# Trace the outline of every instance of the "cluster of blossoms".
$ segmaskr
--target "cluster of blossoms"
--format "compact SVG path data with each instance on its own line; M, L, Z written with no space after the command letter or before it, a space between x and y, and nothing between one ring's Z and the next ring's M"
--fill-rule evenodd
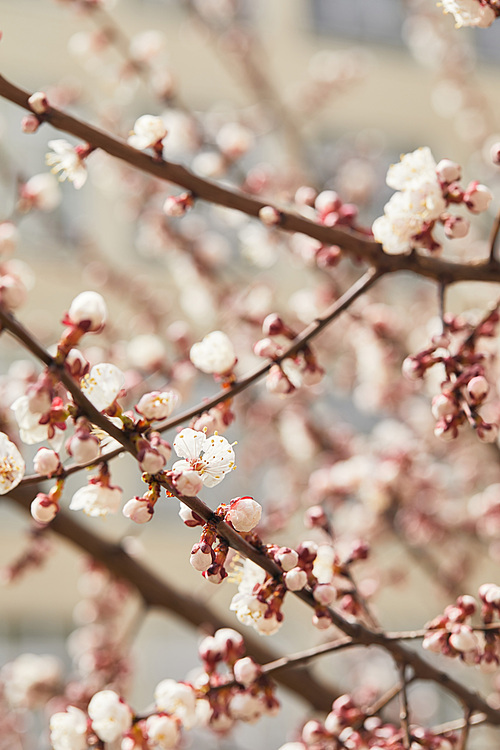
M280 363L272 366L266 380L266 386L270 392L286 395L303 386L315 386L323 379L324 369L320 366L314 353L309 345L305 343L299 351L290 356L281 359ZM274 313L269 315L263 320L262 329L265 338L258 340L254 346L254 353L258 356L273 359L280 358L287 350L287 345L297 337L297 333L284 323L280 316Z
M444 379L441 385L441 392L432 399L432 412L436 420L435 435L445 440L450 440L457 437L460 426L468 422L475 430L480 440L487 442L495 442L498 434L498 425L485 421L478 411L485 401L490 391L486 367L488 363L488 354L476 350L479 337L490 338L495 336L498 322L500 318L498 306L494 306L475 327L458 317L446 315L444 321L444 332L433 339L432 346L417 354L406 359L403 364L403 372L410 379L421 379L428 370L436 365L440 366L444 372Z
M458 657L467 664L478 665L482 671L489 672L496 671L500 664L500 641L498 628L488 629L500 612L500 587L494 584L483 584L479 589L479 597L482 603L481 616L483 630L479 629L474 630L471 624L471 619L477 609L477 603L474 597L466 595L458 597L455 604L446 607L443 614L438 616L426 625L426 633L423 643L425 649L452 657Z
M194 569L202 573L205 578L215 584L221 583L228 575L225 565L227 556L229 550L227 542L217 534L217 529L214 523L204 524L199 542L193 546L190 557L190 562ZM247 534L257 525L261 517L262 506L250 497L238 497L231 500L229 504L222 504L215 510L215 515L224 520L240 533ZM186 525L191 527L201 525L201 518L181 504L180 515Z
M233 597L230 607L240 622L253 628L262 635L272 635L278 631L284 620L282 608L287 591L298 592L308 587L315 601L312 624L322 631L331 625L330 605L337 603L344 612L352 617L359 617L363 612L356 592L353 588L348 568L354 561L367 558L368 551L365 544L356 543L345 560L341 560L331 545L319 545L312 541L304 541L295 549L288 547L267 546L267 554L283 571L281 578L275 578L247 558L244 563L237 594Z
M316 720L310 720L303 726L300 738L296 741L286 743L279 750L339 750L343 748L350 750L362 750L369 747L379 750L403 750L408 747L407 740L401 727L394 724L384 723L379 717L367 715L348 694L341 696L334 701L331 710L323 722ZM450 732L446 736L437 734L418 726L411 725L409 729L412 750L451 750L458 746L458 737Z
M441 4L443 8L443 13L451 13L454 17L456 24L458 28L465 26L476 26L482 28L489 27L500 14L500 5L497 0L442 0Z
M177 682L171 679L162 680L156 687L154 711L143 718L135 714L127 702L111 689L100 690L91 697L86 712L71 704L66 710L53 714L50 721L50 738L54 750L82 750L99 740L106 743L121 741L122 750L167 750L178 747L182 737L182 729L189 730L196 726L210 727L218 732L228 731L237 721L253 722L266 714L274 714L280 706L274 696L272 683L262 672L262 668L250 657L244 657L245 647L242 635L227 627L204 639L200 646L200 656L204 664L204 670L194 682ZM224 664L225 672L217 671Z
M381 243L388 254L399 254L406 253L417 247L433 251L439 250L442 246L433 234L437 221L443 225L445 234L448 238L464 238L469 230L469 221L463 217L451 214L447 209L452 204L462 204L474 215L487 210L492 199L492 195L488 188L476 181L471 182L465 190L460 186L461 166L445 158L436 164L429 147L422 147L411 153L403 155L399 163L391 166L388 171L386 180L388 185L398 191L391 198L384 208L384 216L377 218L372 226L374 238Z

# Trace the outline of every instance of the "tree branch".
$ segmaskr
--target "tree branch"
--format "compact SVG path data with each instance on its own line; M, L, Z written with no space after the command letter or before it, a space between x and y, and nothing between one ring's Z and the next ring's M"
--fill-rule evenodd
M59 536L67 540L104 566L114 575L130 584L137 592L147 606L171 612L195 627L202 628L208 627L215 629L233 627L233 623L225 620L200 601L178 591L166 581L161 579L135 558L129 556L122 546L105 540L74 520L68 512L61 510L48 528ZM318 711L329 711L333 700L338 694L338 690L332 686L327 686L320 682L306 668L296 669L292 663L289 669L280 671L275 679L284 687L295 693L310 703ZM245 635L246 650L259 664L276 663L280 661L260 640ZM18 487L5 496L29 514L32 497L29 491Z
M340 246L346 254L357 260L362 260L384 273L407 271L438 281L445 279L449 283L468 280L475 281L500 282L500 264L494 258L466 263L457 263L413 252L407 255L389 255L384 252L381 245L361 233L318 224L299 215L276 207L281 216L280 227L286 231L302 233L318 240L323 244ZM50 107L43 118L55 128L70 134L151 175L189 190L197 198L240 211L257 219L262 207L271 205L238 191L223 187L199 177L181 165L158 159L135 149L124 142L56 108ZM0 75L0 95L32 113L28 101L31 93L16 86Z

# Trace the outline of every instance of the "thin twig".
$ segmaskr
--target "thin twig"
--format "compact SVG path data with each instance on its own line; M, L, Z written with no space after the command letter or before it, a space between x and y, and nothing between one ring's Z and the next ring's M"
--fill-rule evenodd
M466 708L466 711L464 719L464 725L461 732L459 745L457 750L466 750L469 733L470 727L470 723L472 712L470 709Z
M400 717L403 733L404 747L409 750L411 745L411 739L409 725L409 711L407 689L406 665L402 663L398 665L400 675L400 697L401 701L400 710Z
M496 260L495 255L496 245L498 236L500 229L500 208L492 226L489 238L489 245L490 251L489 256L490 262L494 262Z

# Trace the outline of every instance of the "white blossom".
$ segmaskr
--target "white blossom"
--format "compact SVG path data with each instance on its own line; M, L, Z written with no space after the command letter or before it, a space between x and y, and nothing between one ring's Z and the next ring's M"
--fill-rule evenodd
M0 495L6 494L12 489L17 486L24 476L25 470L25 463L18 449L8 438L4 433L0 433Z
M216 434L208 437L202 432L195 431L190 428L184 428L175 438L173 446L178 456L185 460L177 461L172 468L172 472L184 472L193 471L197 472L205 486L214 487L222 481L225 475L235 467L235 455L231 444L223 437Z
M41 173L33 176L21 187L21 196L26 199L37 209L46 212L52 211L60 205L62 199L60 187L56 178L52 174L46 173Z
M483 28L491 25L497 16L494 11L489 5L481 5L478 0L442 0L443 13L452 13L458 28L465 26L478 26Z
M158 684L155 690L155 699L156 707L160 710L173 715L179 718L186 729L190 729L194 725L196 717L196 695L194 689L189 685L185 683L179 683L172 679L165 679Z
M179 722L173 716L159 715L150 715L146 721L146 727L149 747L161 750L168 750L177 746L180 739L180 735Z
M87 330L91 332L100 330L106 321L107 315L107 307L104 298L99 293L92 291L86 291L77 295L72 302L68 312L68 316L72 323L77 325L84 323L89 324Z
M59 180L64 181L67 179L72 182L75 188L79 189L85 184L87 177L87 172L84 160L81 157L78 152L70 143L63 139L50 140L48 144L52 151L46 154L46 161L47 165L52 167L51 171L55 174L59 173Z
M177 405L179 399L179 395L176 391L170 390L161 392L157 391L150 392L143 395L136 406L137 411L148 420L159 420L169 417Z
M118 511L122 497L122 490L118 487L107 487L100 484L89 484L76 491L69 506L70 509L75 511L82 510L88 515L94 517L107 515L109 513L115 513Z
M230 699L229 708L230 715L235 719L241 720L249 723L253 723L259 719L266 711L266 706L262 697L255 696L245 691L237 693Z
M92 728L99 738L105 742L113 742L131 728L132 720L132 712L128 705L121 700L117 693L111 690L104 690L95 694L90 701L88 708L88 713L92 723Z
M196 343L191 347L190 354L190 358L195 367L207 374L223 374L231 371L236 361L236 357L232 343L226 334L221 331L213 331L205 336L201 342Z
M373 224L372 229L375 239L383 245L385 251L390 254L399 254L407 252L411 249L412 240L429 224L438 219L447 206L436 172L436 164L429 147L424 147L402 156L400 162L391 166L388 171L386 181L389 186L401 191L394 194L384 208L384 216L377 218Z
M132 134L127 139L128 144L134 148L141 150L154 146L166 136L167 132L165 125L161 117L146 114L141 116L136 120Z
M233 596L230 606L230 610L234 611L239 621L246 625L251 626L258 632L263 635L271 635L277 632L282 623L274 614L269 617L265 616L268 610L268 605L255 597L254 592L256 585L264 583L265 577L265 573L261 568L251 561L246 558L243 568L243 574L238 589L238 593Z
M50 740L53 750L86 750L88 746L86 738L87 728L87 718L84 712L73 706L68 706L66 711L53 714L50 719Z
M125 382L125 377L119 368L115 365L107 363L103 363L93 366L91 371L81 379L81 390L98 411L102 411L112 404L124 386Z
M8 704L13 707L20 707L35 708L45 703L48 697L56 693L60 686L62 675L61 663L56 657L46 654L23 653L14 660L4 665L0 672L0 678L4 685L4 689Z

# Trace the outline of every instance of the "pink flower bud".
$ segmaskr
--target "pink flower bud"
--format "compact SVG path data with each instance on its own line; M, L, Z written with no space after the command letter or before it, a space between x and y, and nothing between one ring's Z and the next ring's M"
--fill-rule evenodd
M482 402L489 392L489 386L488 382L484 376L479 375L472 378L467 385L467 390L470 400L475 404Z
M43 92L34 92L28 99L28 103L33 112L37 114L43 114L47 112L49 106L46 94Z
M306 744L307 746L319 743L325 739L325 727L319 721L315 720L309 720L304 726L302 730L302 739Z
M486 443L492 443L496 441L498 437L499 427L495 424L486 423L484 421L477 425L477 435L480 441Z
M152 432L150 435L150 443L151 447L155 449L164 459L166 463L170 458L172 452L172 448L170 444L162 438L160 433L156 432Z
M294 198L295 203L299 205L308 206L313 207L317 196L317 191L313 187L307 186L302 186L297 189Z
M443 650L443 648L446 644L448 635L446 631L442 630L435 631L431 631L426 634L422 643L422 647L425 649L435 653L441 653Z
M449 640L450 645L459 652L464 652L475 651L478 647L478 642L476 637L471 628L463 625L457 628L457 630L450 635Z
M176 196L168 196L163 205L163 212L170 217L180 217L185 215L188 210L194 205L194 199L191 193L186 192Z
M254 142L254 138L253 134L248 128L241 124L236 122L226 122L220 129L216 137L216 142L222 152L228 159L233 160L239 158L251 148Z
M459 164L448 159L443 159L436 165L436 173L440 182L447 184L461 180L461 167Z
M418 380L421 376L421 369L419 363L415 358L410 356L406 358L403 362L402 367L402 372L404 376L410 380Z
M320 604L324 606L328 606L336 600L337 596L337 590L333 585L328 583L318 584L314 587L313 594L315 600Z
M291 393L295 390L295 387L284 373L279 365L273 365L270 369L266 379L266 388L272 393L285 395Z
M307 582L307 574L301 567L296 567L285 573L284 578L285 584L288 590L293 591L297 591L301 590L306 586Z
M274 336L282 334L287 330L285 325L280 316L275 313L270 313L264 320L262 326L262 331L265 336Z
M150 421L163 419L169 417L177 404L179 399L179 394L173 390L160 392L156 391L150 392L143 395L135 407L139 414L140 414Z
M491 604L495 606L500 607L500 586L490 583L486 583L481 585L478 592L481 599L486 603Z
M138 524L143 524L150 521L154 512L154 508L148 501L138 497L136 497L129 500L123 507L123 515Z
M73 300L68 312L68 317L73 324L79 326L84 327L86 331L91 332L99 331L103 326L107 317L107 311L106 304L102 296L96 292L92 291L86 291L78 295Z
M13 254L17 245L19 237L19 233L17 228L11 221L5 221L0 223L0 252L5 258Z
M203 483L199 474L195 471L191 470L186 470L188 471L174 472L172 480L175 487L179 492L187 497L193 497L197 495L203 487Z
M258 356L262 357L271 358L271 359L278 355L282 351L282 347L270 338L265 338L256 342L253 348L254 353Z
M30 509L32 517L39 523L44 524L48 524L56 515L59 509L58 505L47 495L43 493L39 493L33 501Z
M279 211L275 208L271 206L263 206L259 211L259 217L263 224L267 226L275 226L281 223L281 215Z
M65 366L66 368L72 376L79 380L83 378L90 370L90 364L80 350L76 348L72 348L66 357L65 362Z
M36 473L50 477L55 473L60 466L60 460L58 454L54 451L48 448L42 447L38 451L34 458L34 468Z
M247 533L259 523L262 512L262 506L250 497L239 497L231 500L229 509L226 511L225 520L231 523L234 528L240 532Z
M185 525L191 528L198 526L203 525L204 521L200 518L187 506L181 501L179 511L179 516Z
M447 416L451 416L457 413L457 406L453 396L449 393L441 393L432 398L431 410L434 417L437 420Z
M84 433L80 434L76 433L66 442L66 448L68 452L74 459L77 464L84 464L96 460L100 454L100 444L98 438L88 433Z
M0 277L0 303L8 310L15 310L21 306L26 301L27 295L27 290L22 280L13 274L6 274L1 276Z
M140 463L141 471L151 474L156 474L164 468L166 462L164 457L155 449L146 449Z
M313 541L306 541L301 543L297 549L299 556L300 560L304 563L312 563L315 559L317 555L318 549L318 545Z
M41 124L39 118L35 115L31 114L23 117L21 121L21 128L23 133L30 134L36 133Z
M262 672L262 668L254 662L252 658L247 656L236 661L233 668L235 680L247 688L259 677Z
M325 215L329 213L338 211L342 204L341 200L336 192L331 190L325 190L318 194L315 200L314 206L319 213Z
M457 600L457 604L463 611L465 615L470 617L475 613L477 608L477 604L475 598L469 595L461 595Z
M489 189L485 186L474 180L468 187L463 197L465 203L468 209L473 213L477 214L486 211L490 204L493 197Z
M297 566L299 558L297 552L288 547L281 547L274 555L275 561L280 565L285 572L289 571L293 568Z
M325 630L329 628L332 623L330 616L327 612L319 614L319 613L314 614L312 619L312 623L317 629L321 630Z
M448 215L444 222L444 230L447 237L451 239L462 238L468 234L470 227L470 222L464 217Z
M500 142L495 142L492 146L490 150L490 154L492 162L496 165L500 165Z
M207 543L198 543L193 546L190 557L190 563L194 569L200 572L206 571L212 564L214 560L214 554L212 549Z

